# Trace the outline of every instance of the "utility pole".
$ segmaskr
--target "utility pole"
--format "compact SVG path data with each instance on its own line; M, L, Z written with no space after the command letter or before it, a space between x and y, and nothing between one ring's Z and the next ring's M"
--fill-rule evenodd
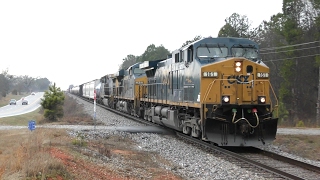
M94 89L94 130L96 130L96 89ZM95 88L95 87L94 86L94 88Z
M320 64L319 67L319 72L318 77L319 75L318 84L318 96L317 101L317 105L316 109L317 107L316 114L317 112L316 117L316 125L319 126L320 126ZM319 64L320 57L319 56L315 57L317 58L318 64ZM320 47L320 41L318 41L318 46ZM319 55L320 53L320 48L319 49Z

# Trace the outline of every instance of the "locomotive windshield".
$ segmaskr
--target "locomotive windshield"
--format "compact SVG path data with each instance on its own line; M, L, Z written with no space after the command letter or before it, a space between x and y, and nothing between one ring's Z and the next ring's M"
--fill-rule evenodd
M250 59L257 59L258 57L258 53L257 49L256 49L252 47L235 47L237 48L233 47L235 48L231 48L231 53L233 57L244 57Z
M228 49L225 47L212 47L204 46L206 47L201 47L197 48L197 56L200 58L211 58L226 57L228 54Z
M134 68L133 73L134 74L138 75L139 73L140 75L145 73L145 71L141 69L137 68Z

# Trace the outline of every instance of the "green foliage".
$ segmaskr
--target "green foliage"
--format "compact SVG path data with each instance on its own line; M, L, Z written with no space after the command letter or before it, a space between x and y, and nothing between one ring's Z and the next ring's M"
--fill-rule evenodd
M279 94L279 98L285 102L287 99L287 98L291 96L291 91L290 91L292 83L290 80L293 75L293 73L292 69L294 65L294 61L290 60L285 60L282 66L281 65L281 69L280 73L283 79L283 81L280 86Z
M82 133L78 133L80 134L77 134L77 138L72 140L72 144L74 145L83 147L87 146L87 142L85 141L85 137Z
M239 14L235 13L234 12L231 16L225 19L226 24L221 28L218 34L218 37L235 37L250 38L251 36L250 28L251 24L250 24L248 19L247 16L240 16Z
M287 111L285 106L283 102L280 100L279 105L279 123L285 122L284 121L288 118L288 113L289 115L288 111Z
M281 117L281 121L285 121L289 116L289 114L288 109L292 108L290 104L286 103L292 98L291 87L292 89L292 83L290 80L293 74L292 68L294 65L294 61L289 60L285 60L282 66L281 67L280 73L283 79L282 84L281 82L279 92L280 106L280 113L279 117Z
M234 28L228 23L227 23L219 30L218 37L240 37L239 33L237 32L235 28Z
M315 65L316 67L320 67L320 56L316 56L315 58L316 64Z
M31 88L35 90L32 91L44 91L48 90L50 83L50 81L46 78L38 78L40 79L36 79Z
M305 127L304 122L301 120L296 123L296 127Z
M3 94L7 94L9 92L10 86L10 81L11 75L8 74L8 71L3 71L0 75L0 91L3 97L7 96Z
M126 69L137 62L137 57L131 54L129 55L127 55L127 57L123 59L123 61L121 65L120 64L120 69Z
M18 93L16 89L15 88L12 92L13 95L17 95Z
M140 56L135 56L131 54L124 58L122 63L119 68L122 69L126 69L132 65L138 62L150 61L162 59L165 59L170 52L164 47L162 45L157 47L153 44L152 44L148 46L144 53Z
M154 60L165 59L170 52L164 47L162 45L157 47L153 44L149 45L143 54L139 57L138 56L137 62L152 61Z
M44 109L44 117L51 121L57 121L59 117L60 118L63 117L63 111L64 97L65 99L63 92L59 89L61 88L57 88L55 82L54 85L49 87L49 91L45 91L44 98L40 99L42 100L41 104Z

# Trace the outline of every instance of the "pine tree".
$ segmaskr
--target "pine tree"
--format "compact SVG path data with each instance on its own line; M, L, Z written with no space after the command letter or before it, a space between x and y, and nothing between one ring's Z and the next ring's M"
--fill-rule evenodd
M57 121L59 117L60 118L63 117L63 111L64 97L65 99L63 92L59 89L61 88L57 88L55 82L54 85L49 87L49 91L45 91L44 98L40 100L42 100L41 104L44 109L44 117L51 121Z

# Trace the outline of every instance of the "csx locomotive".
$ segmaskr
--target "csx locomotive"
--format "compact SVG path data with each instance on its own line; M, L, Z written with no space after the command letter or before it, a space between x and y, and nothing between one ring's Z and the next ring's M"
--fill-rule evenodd
M77 91L79 95L84 95L86 85L93 83L99 91L98 96L98 102L118 110L173 129L203 140L208 141L220 146L249 146L263 144L274 140L277 132L277 100L269 80L269 68L260 60L258 44L250 40L241 38L215 38L209 37L201 39L172 52L166 59L136 63L125 70L123 69L114 74L110 74L101 78L99 84L96 80L79 86Z

